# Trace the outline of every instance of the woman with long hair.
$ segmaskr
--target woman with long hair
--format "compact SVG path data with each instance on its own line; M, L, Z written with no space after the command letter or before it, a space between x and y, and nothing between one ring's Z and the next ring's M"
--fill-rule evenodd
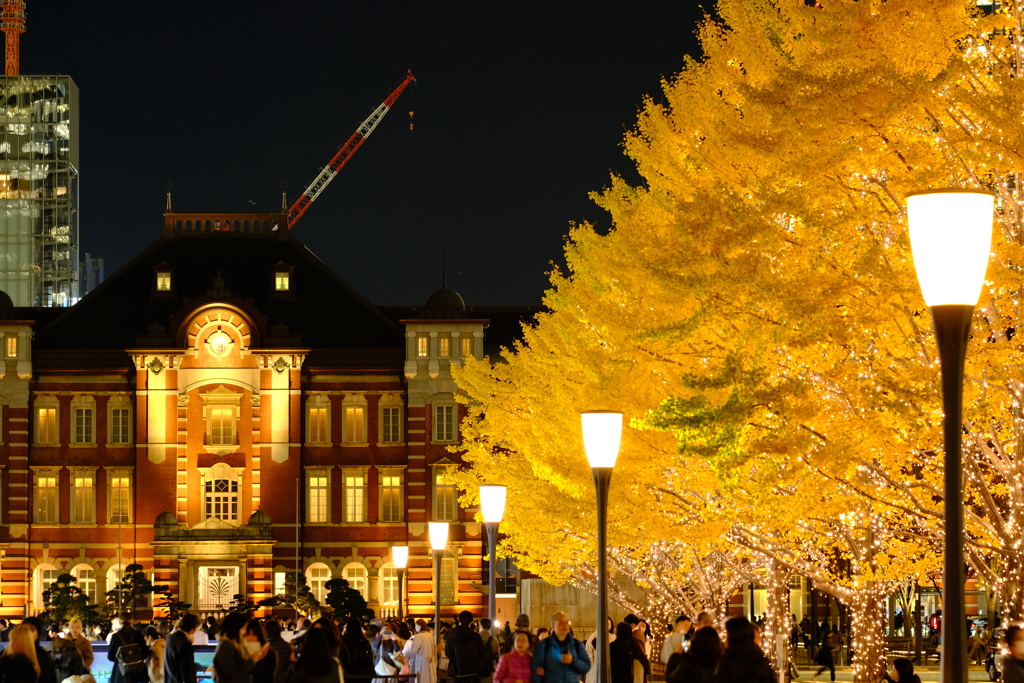
M284 683L286 682L292 649L286 641L281 636L282 628L279 622L274 619L268 619L264 625L264 631L270 648L275 654L275 670L273 683Z
M301 648L295 661L290 668L287 683L344 683L340 665L330 652L327 635L328 629L314 627L309 630L302 639Z
M633 632L629 623L621 622L616 625L615 638L609 645L610 663L610 673L612 683L633 683Z
M351 616L346 622L342 640L348 658L345 670L347 674L362 676L374 674L374 655L372 647L364 634L360 620Z
M315 629L323 630L327 640L330 655L341 663L346 663L347 658L347 654L344 650L340 632L333 620L327 617L321 617L314 622L310 630Z
M231 612L223 619L217 632L218 643L215 651L213 663L213 678L216 683L251 683L253 672L257 663L265 657L269 649L267 645L254 649L250 648L245 640L248 617L243 613Z
M0 679L5 683L36 683L40 673L40 667L37 657L35 646L35 631L29 626L23 624L11 629L7 646L0 655Z
M148 626L143 630L143 635L149 650L149 655L146 660L150 683L163 683L165 640L161 637L159 632L155 626Z
M645 683L651 674L651 667L647 648L648 642L646 636L646 622L641 620L636 628L632 633L633 673L633 683Z

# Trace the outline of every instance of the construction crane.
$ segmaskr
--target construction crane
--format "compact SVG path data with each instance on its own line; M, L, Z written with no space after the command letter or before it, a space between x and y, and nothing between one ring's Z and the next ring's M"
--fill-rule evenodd
M360 125L340 148L330 161L319 173L288 210L287 226L290 230L320 194L365 141L388 112L408 85L416 80L409 70L405 77L399 84L384 100Z

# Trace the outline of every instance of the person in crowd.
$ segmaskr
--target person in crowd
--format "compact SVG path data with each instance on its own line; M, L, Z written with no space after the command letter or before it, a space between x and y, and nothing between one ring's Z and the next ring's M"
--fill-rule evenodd
M502 638L501 640L503 648L506 641L512 637L512 632L510 622L506 620L504 627L502 631Z
M898 658L893 661L892 669L895 676L891 678L887 672L883 679L887 683L921 683L920 677L914 673L914 666L910 659L903 658Z
M835 682L835 668L836 664L835 659L836 652L833 643L833 639L829 637L824 637L816 656L815 661L820 667L813 678L817 679L826 669L830 671L830 680Z
M633 646L633 683L645 683L651 674L651 667L650 660L647 654L647 640L645 636L645 623L641 620L632 632Z
M290 668L286 683L344 683L341 666L337 659L331 655L327 635L328 628L309 628L301 642L301 648L297 656L293 656L295 660Z
M58 683L55 664L49 654L40 644L40 636L44 633L42 620L38 617L28 617L22 621L22 624L27 626L32 629L36 658L40 670L38 678L39 683Z
M697 623L695 628L698 630L708 627L715 628L717 631L718 625L714 617L714 616L706 612L700 612L698 616Z
M273 683L277 667L277 652L268 645L263 624L258 619L250 618L247 623L244 631L243 642L250 656L261 649L266 649L266 655L256 663L252 676L253 683Z
M531 643L530 633L524 631L517 631L512 638L512 650L499 658L497 667L492 677L492 683L532 683L532 656L528 649Z
M649 660L652 651L653 637L649 624L644 620L640 620L637 626L637 631L641 631L641 641L644 646L646 655Z
M970 657L977 665L981 666L987 654L989 637L985 630L979 625L975 627L973 634L970 638Z
M167 638L164 651L164 683L196 683L198 673L204 670L203 666L195 664L194 657L193 640L200 627L200 619L197 615L185 613L180 619L176 628Z
M470 626L473 621L473 615L468 611L461 611L458 616L458 623L451 631L445 641L445 656L449 659L448 670L448 675L458 683L479 683L481 675L480 667L483 651L483 644L478 633L473 632Z
M1003 683L1024 683L1024 629L1020 626L1015 625L1007 627L1004 637L1009 654L1003 658Z
M394 654L402 651L401 645L391 625L386 625L375 637L371 644L374 654L374 672L383 676L395 675L399 670L395 663Z
M35 639L36 635L32 627L23 623L8 632L8 644L0 655L0 680L4 683L37 683L40 677L41 669L36 648Z
M374 674L374 653L370 643L364 634L360 620L354 617L350 617L345 624L345 629L341 638L344 649L347 653L347 663L344 673L361 676L366 676Z
M585 683L596 683L597 679L596 654L596 646L598 633L596 629L588 638L585 645L588 656L594 664L587 673L585 677ZM615 641L616 637L614 620L608 616L607 621L609 635L608 640L609 644Z
M666 683L713 683L718 663L723 655L723 645L716 629L708 628L697 632L691 640L687 651L682 653L673 653L666 667Z
M263 659L269 651L269 646L265 645L257 648L250 648L246 640L248 619L244 613L232 612L223 618L217 633L218 642L214 656L212 670L213 678L216 683L251 683L256 663Z
M286 683L292 650L288 643L283 640L281 624L276 619L268 619L263 626L265 634L271 650L275 653L273 683Z
M480 632L479 636L483 645L483 654L481 657L481 683L492 683L492 675L496 668L497 662L500 656L500 646L498 638L492 633L492 623L491 619L485 617L480 620Z
M524 631L530 636L530 652L533 653L536 641L530 628L530 622L528 614L519 614L515 621L515 632ZM506 653L510 652L514 645L514 638L510 636L505 641L502 649L502 653Z
M410 674L415 674L417 683L436 683L437 653L434 643L433 635L422 618L415 621L416 632L404 645L403 652Z
M94 658L90 642L84 637L84 632L80 619L75 619L69 622L68 634L64 636L57 635L51 636L51 649L59 682L71 676L84 676L89 675Z
M9 632L11 627L6 619L0 619L0 642L8 642Z
M550 636L550 630L545 627L541 627L537 629L537 637L538 641L542 641L546 639Z
M344 651L340 632L332 619L326 617L322 617L314 621L306 633L313 629L318 629L323 630L327 640L330 655L342 664L346 664L347 655ZM296 639L303 637L297 634Z
M155 626L147 626L143 632L144 639L149 650L149 655L146 660L150 683L163 683L164 661L164 653L166 645L166 641L161 637L159 632Z
M609 650L611 683L633 683L633 630L629 623L621 622L616 626L615 639L609 646Z
M394 633L398 638L399 645L404 647L404 643L408 641L413 635L412 629L408 626L406 622L400 622L397 627L397 631L392 629Z
M534 683L578 683L581 676L585 675L591 666L591 662L582 643L571 636L571 621L565 612L556 612L551 619L552 634L537 644L533 657Z
M131 615L127 612L121 612L116 620L121 626L110 635L107 658L113 663L110 683L139 683L146 680L146 672L145 661L149 653L148 648L142 635L133 627ZM123 658L119 663L118 654L124 646L138 646L141 665L136 673L124 674L121 666L131 664Z
M193 636L192 643L194 645L208 645L210 642L210 634L216 632L215 630L207 631L208 626L205 621L201 621L196 631Z
M667 666L669 658L675 653L682 653L692 625L691 619L684 615L678 617L675 621L673 632L666 638L661 651L661 662Z
M770 664L762 649L755 642L756 633L753 625L746 617L735 617L726 621L727 647L717 665L714 679L715 683L773 683L776 679Z

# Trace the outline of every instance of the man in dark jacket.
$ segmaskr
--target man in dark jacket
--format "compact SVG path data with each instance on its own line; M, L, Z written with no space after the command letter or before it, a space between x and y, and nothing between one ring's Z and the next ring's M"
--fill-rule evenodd
M469 611L462 611L458 616L458 624L449 632L445 641L445 655L449 658L448 675L459 683L478 683L480 675L480 665L483 653L483 644L479 635L470 628L474 616Z
M770 664L762 649L755 643L755 626L744 617L735 617L726 621L728 647L716 667L714 683L772 683L776 680Z
M37 617L28 617L21 622L35 629L35 647L40 671L38 683L58 683L57 680L56 668L50 654L39 643L41 634L43 633L43 622Z
M177 627L167 638L164 654L164 683L196 683L197 673L204 670L204 666L195 664L192 640L200 624L200 618L194 614L185 614L179 621Z
M127 612L122 612L119 616L121 628L112 635L108 648L108 660L113 663L110 679L110 683L140 683L149 677L144 663L149 654L149 650L142 635L133 627L131 615ZM142 664L140 675L135 676L127 676L122 673L118 660L118 654L123 646L134 644L139 646Z

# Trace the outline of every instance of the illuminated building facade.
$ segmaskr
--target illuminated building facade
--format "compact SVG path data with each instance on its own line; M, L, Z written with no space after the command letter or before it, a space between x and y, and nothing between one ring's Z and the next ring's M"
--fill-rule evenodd
M441 612L449 617L465 607L483 616L486 607L484 531L471 510L461 508L444 472L457 464L459 406L450 370L466 355L483 356L494 330L516 333L524 309L467 309L457 293L442 287L420 308L374 308L285 230L283 214L178 214L166 214L162 237L69 310L22 309L0 301L0 329L7 367L0 382L2 495L0 613L13 616L40 610L43 586L61 573L72 573L99 604L126 564L138 563L176 597L203 613L223 610L236 592L256 601L281 592L288 573L301 572L320 599L330 578L346 577L379 615L398 611L398 581L389 546L411 545L407 613L433 614L433 577L426 522L452 521L449 547L442 564Z
M16 306L69 306L78 299L79 200L78 89L70 76L21 76L0 76L0 288L10 296Z

